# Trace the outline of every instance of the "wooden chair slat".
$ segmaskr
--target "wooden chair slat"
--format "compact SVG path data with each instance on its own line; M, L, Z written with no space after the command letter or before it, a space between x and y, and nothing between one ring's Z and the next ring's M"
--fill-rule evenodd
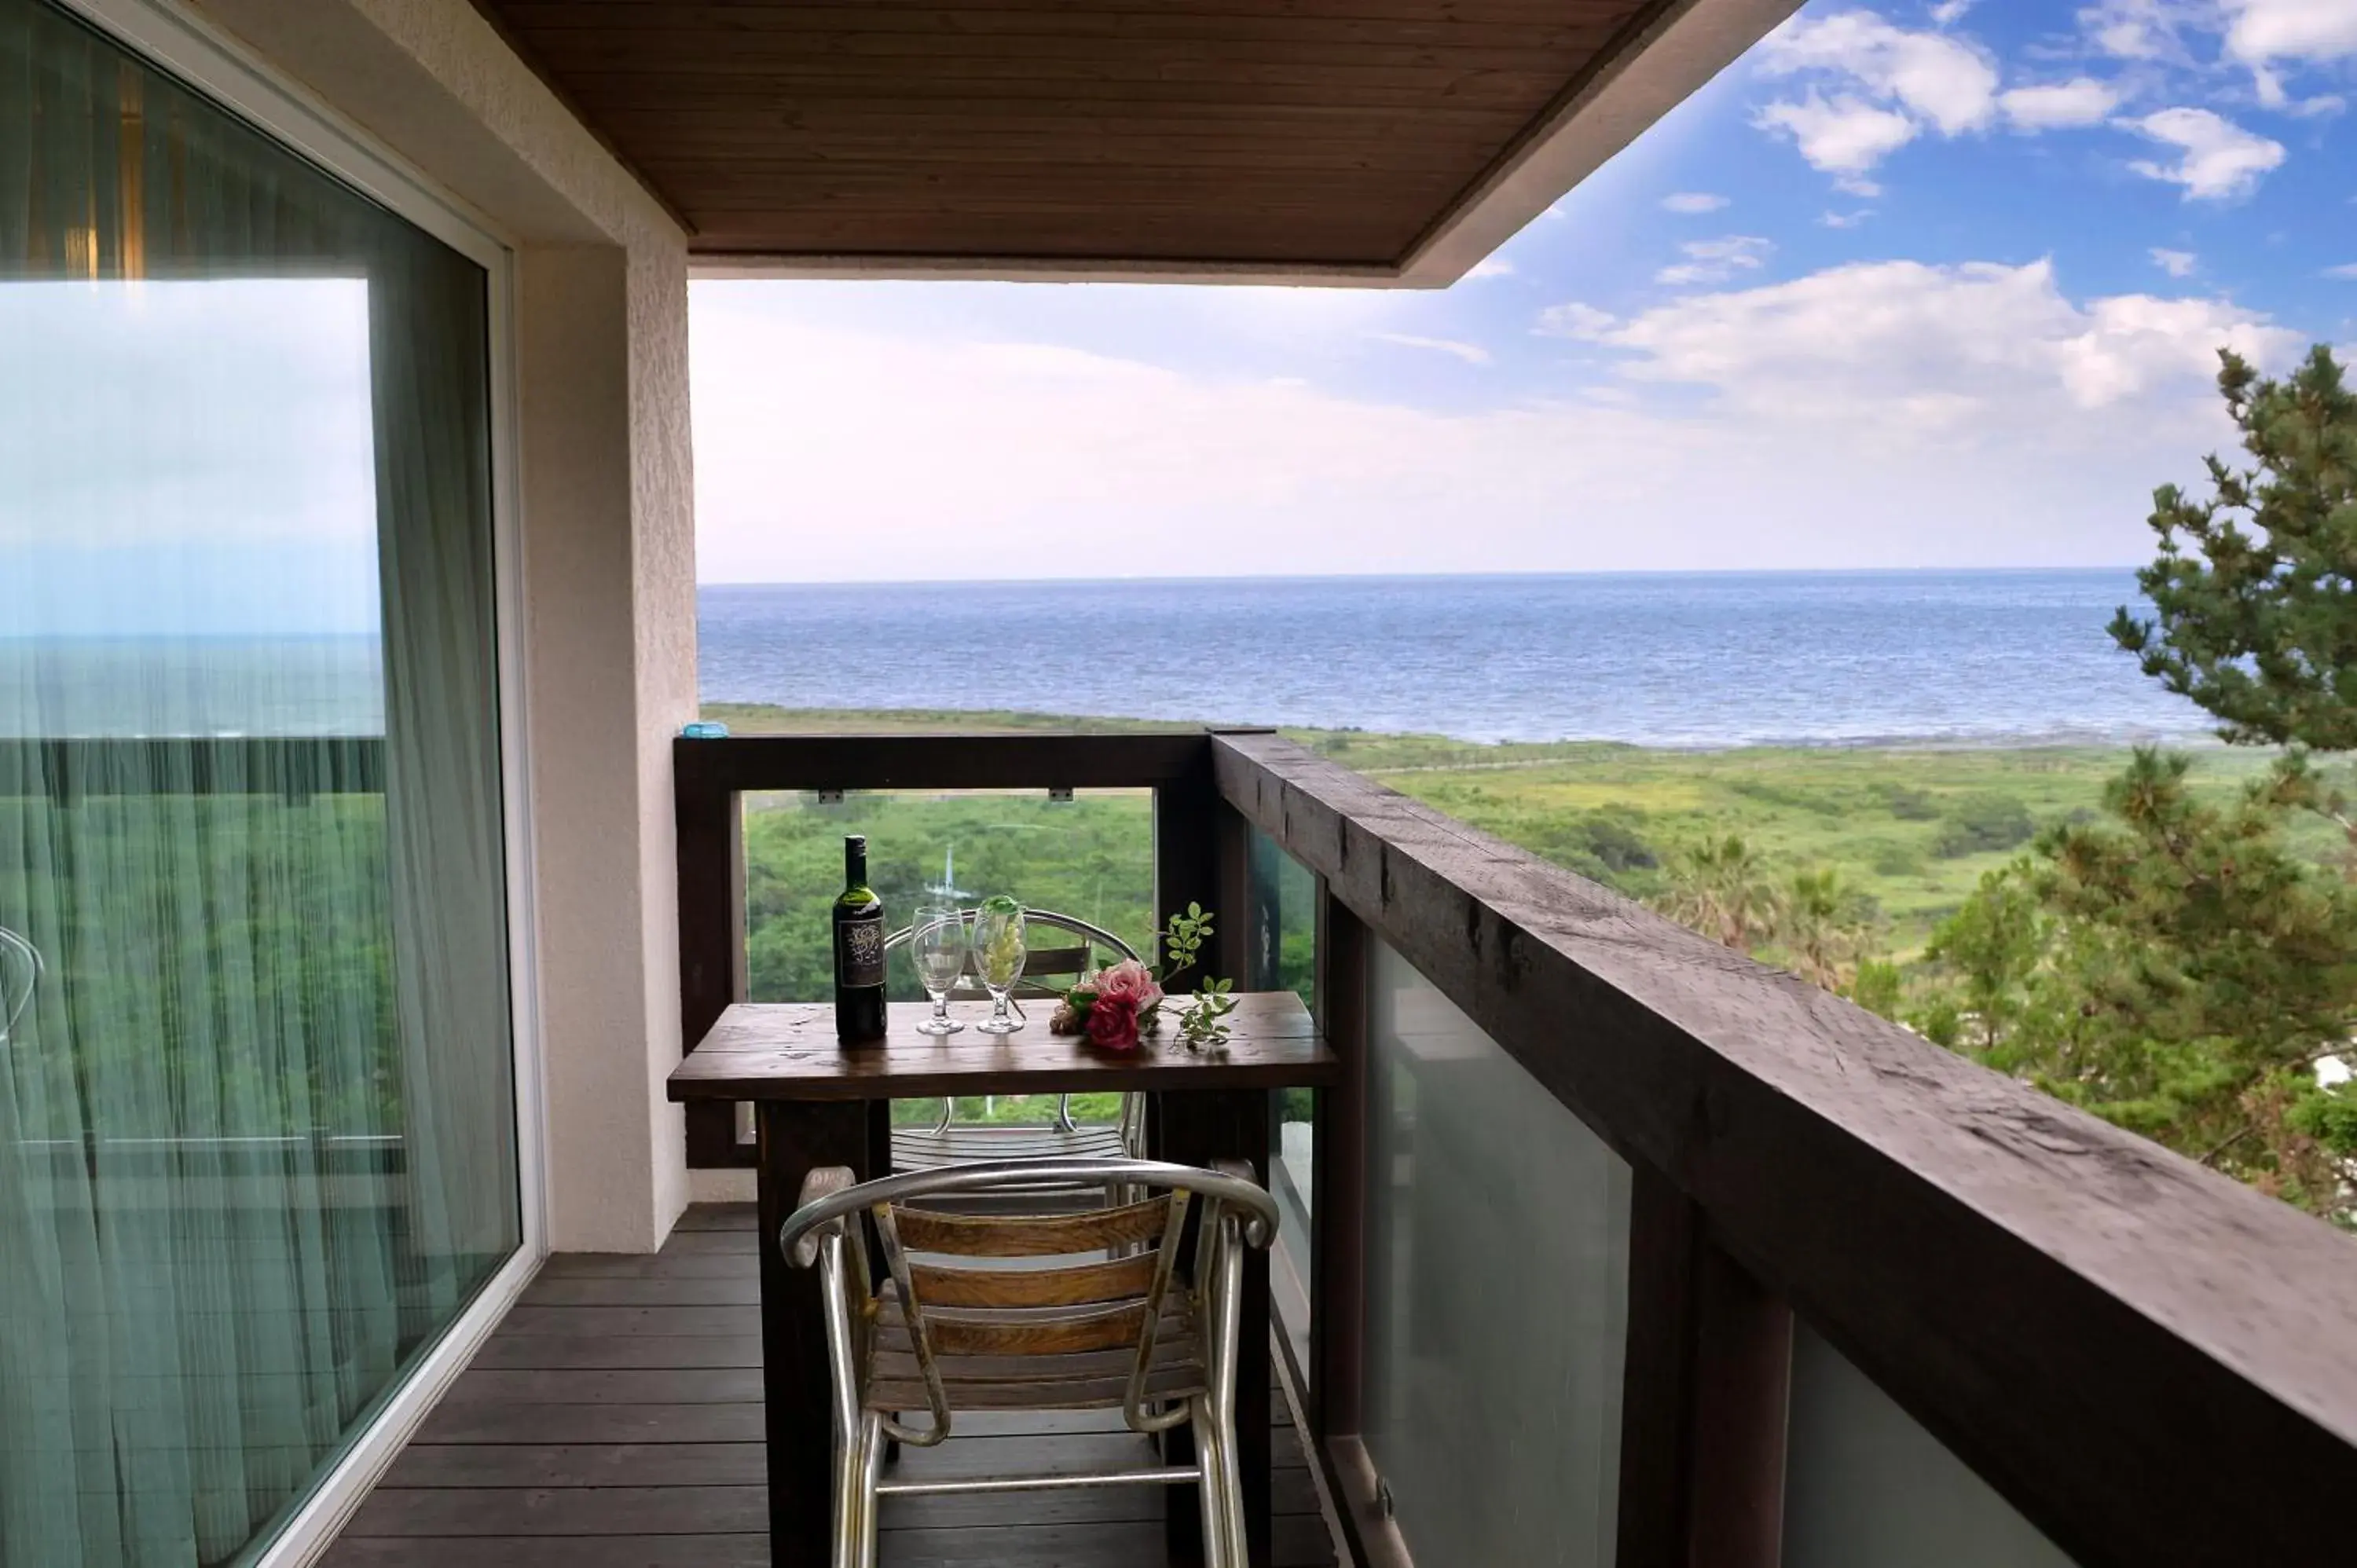
M941 1359L946 1380L953 1383L1019 1381L1036 1383L1061 1379L1126 1376L1135 1362L1134 1351L1125 1348L1039 1356L959 1356ZM886 1381L914 1381L921 1379L921 1368L904 1340L897 1348L878 1343L871 1369L871 1380ZM1190 1330L1158 1344L1149 1365L1157 1369L1199 1363L1202 1356L1196 1337Z
M963 1256L1025 1257L1070 1255L1158 1241L1168 1220L1173 1199L1158 1197L1120 1208L1039 1218L949 1214L895 1206L891 1216L902 1247L910 1251Z
M1095 967L1091 946L1071 948L1045 949L1027 953L1023 971L1024 976L1045 975L1068 975L1076 977Z
M1146 1316L1142 1301L1058 1316L966 1318L929 1312L926 1329L936 1353L944 1356L1047 1356L1136 1346Z
M1126 1396L1129 1377L1057 1379L1030 1381L960 1380L944 1370L952 1410L1082 1410L1121 1407ZM871 1380L864 1404L866 1409L894 1413L925 1411L928 1397L921 1379L895 1379ZM1178 1399L1206 1391L1208 1384L1200 1363L1187 1363L1149 1371L1145 1396L1150 1400Z
M959 1307L1019 1307L1081 1305L1142 1297L1151 1285L1157 1254L1148 1252L1118 1261L1050 1269L964 1269L912 1263L909 1272L917 1297L931 1311Z

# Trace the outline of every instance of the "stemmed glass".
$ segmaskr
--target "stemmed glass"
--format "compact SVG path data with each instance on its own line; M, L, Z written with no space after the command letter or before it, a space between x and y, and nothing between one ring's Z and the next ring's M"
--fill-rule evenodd
M953 905L930 903L918 906L913 914L909 950L919 979L934 1005L932 1015L917 1026L919 1033L942 1037L962 1030L965 1026L947 1016L950 993L965 968L970 941L963 914Z
M1023 1022L1010 1013L1009 995L1022 975L1027 956L1025 911L1020 904L1011 897L1001 895L985 899L977 909L973 938L975 969L994 1002L991 1015L976 1026L981 1032L996 1036L1011 1035L1023 1027Z

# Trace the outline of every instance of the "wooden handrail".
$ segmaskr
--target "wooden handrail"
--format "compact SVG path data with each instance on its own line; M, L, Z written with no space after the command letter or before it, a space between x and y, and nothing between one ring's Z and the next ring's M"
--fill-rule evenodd
M1330 897L1408 961L1671 1201L1641 1205L1690 1223L1778 1294L2081 1564L2324 1563L2347 1554L2346 1499L2357 1494L2357 1247L2306 1215L1913 1036L1792 976L1754 962L1597 886L1273 736L1214 736L1212 768L1222 799L1326 882ZM1629 1405L1644 1400L1639 1367L1680 1360L1639 1353L1648 1326L1632 1313ZM1632 1272L1677 1249L1632 1236Z

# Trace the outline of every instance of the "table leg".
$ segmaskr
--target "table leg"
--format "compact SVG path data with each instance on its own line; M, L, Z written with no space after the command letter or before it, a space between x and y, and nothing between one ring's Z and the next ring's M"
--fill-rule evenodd
M832 1561L834 1407L819 1271L791 1267L775 1244L780 1226L795 1207L804 1178L813 1168L844 1165L863 1177L870 1172L870 1112L864 1102L760 1101L757 1117L760 1294L771 1550L774 1568L823 1568Z
M1245 1251L1240 1305L1235 1418L1238 1460L1251 1563L1254 1568L1267 1568L1273 1560L1270 1321L1269 1256L1264 1250ZM1163 1094L1157 1110L1161 1157L1203 1167L1223 1158L1248 1163L1258 1181L1266 1186L1269 1130L1268 1095L1266 1090L1223 1090ZM1172 1562L1192 1562L1200 1559L1199 1507L1191 1488L1172 1487L1168 1520Z

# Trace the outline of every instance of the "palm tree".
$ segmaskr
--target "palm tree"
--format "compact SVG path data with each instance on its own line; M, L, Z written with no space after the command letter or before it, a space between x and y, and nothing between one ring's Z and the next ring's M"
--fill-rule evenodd
M1824 989L1838 991L1847 983L1851 968L1868 948L1874 918L1873 902L1836 869L1828 867L1795 873L1791 879L1779 935L1795 972Z
M1666 867L1671 886L1658 902L1663 913L1738 950L1748 952L1774 940L1782 916L1781 894L1760 856L1738 835L1729 834L1724 840L1690 846L1672 856Z

